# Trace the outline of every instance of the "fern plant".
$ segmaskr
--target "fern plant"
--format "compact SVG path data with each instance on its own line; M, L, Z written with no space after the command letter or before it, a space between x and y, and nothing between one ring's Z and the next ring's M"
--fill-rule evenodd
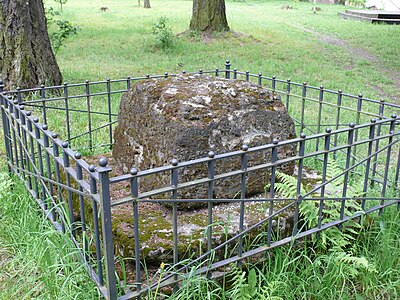
M348 221L344 225L341 231L336 226L321 232L318 239L313 235L313 240L318 248L325 250L343 252L353 242L357 235L357 230L361 227L359 223L355 221ZM326 172L326 181L330 181L325 186L325 197L334 197L338 195L342 195L344 182L343 170L334 159L330 159ZM357 197L363 196L363 188L362 183L357 182L357 177L347 183L347 198L355 198L353 199L347 199L344 212L344 216L350 216L357 212L361 211L361 207ZM297 191L298 179L285 173L277 172L276 176L278 181L274 187L275 192L281 197L286 198L297 198ZM307 229L315 228L318 226L320 201L309 200L301 203L299 209L304 228ZM327 198L323 203L322 225L340 219L340 214L342 201L330 200ZM307 194L308 192L302 183L300 185L300 194ZM314 193L309 196L319 197L320 193ZM323 184L320 176L317 185ZM269 189L270 185L265 188Z

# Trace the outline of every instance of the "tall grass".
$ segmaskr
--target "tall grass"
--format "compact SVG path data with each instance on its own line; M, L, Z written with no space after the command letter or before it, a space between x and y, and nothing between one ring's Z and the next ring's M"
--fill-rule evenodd
M78 252L67 235L57 232L39 210L35 201L29 196L22 183L18 180L9 178L8 174L1 172L0 177L0 298L5 300L16 299L100 299L99 294L84 268L77 259Z

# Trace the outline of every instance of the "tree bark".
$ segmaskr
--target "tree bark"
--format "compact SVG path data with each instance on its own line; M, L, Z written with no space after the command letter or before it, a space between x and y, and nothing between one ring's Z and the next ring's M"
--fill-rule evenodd
M190 24L190 29L197 31L229 31L229 28L226 16L225 0L193 0L193 7L192 16Z
M144 8L151 8L150 4L150 0L144 0Z
M25 88L29 88L37 86L41 84L52 85L60 85L62 82L62 76L53 52L47 30L43 0L0 0L0 77L5 83L7 88L13 88L17 87Z

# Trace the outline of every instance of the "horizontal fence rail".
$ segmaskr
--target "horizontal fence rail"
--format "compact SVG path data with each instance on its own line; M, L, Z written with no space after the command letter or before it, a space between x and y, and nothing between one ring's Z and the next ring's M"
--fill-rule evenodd
M247 80L267 88L280 97L296 125L298 137L255 147L244 145L239 150L225 153L210 152L203 157L188 161L179 161L172 157L169 165L139 171L134 165L128 174L116 174L106 158L114 142L113 131L118 121L118 109L121 96L133 87L136 82L174 77L179 74L168 74L91 82L6 91L0 88L0 99L3 134L9 171L23 180L28 190L57 230L69 233L80 253L84 266L104 297L108 299L129 299L137 297L151 289L173 286L188 276L194 266L196 275L211 277L233 263L240 267L274 248L335 227L344 230L346 222L376 211L381 215L385 207L396 205L400 210L399 189L400 161L400 106L386 101L369 99L360 94L356 95L276 78L233 69L228 61L224 68L190 73L221 78L225 80ZM143 280L147 265L145 248L148 225L143 210L146 204L163 205L167 211L167 237L170 250L163 258L169 270L154 282ZM181 234L184 221L179 206L183 203L198 203L204 206L201 233L188 247L190 255L182 254L183 239ZM267 182L262 182L264 193L254 196L247 193L252 174L261 171L268 175ZM215 192L228 180L237 185L237 195L228 199L215 197ZM234 218L226 222L220 220L215 212L228 203L234 207ZM119 257L127 253L130 266L127 282L121 282ZM131 245L122 252L118 239L121 224L128 228ZM296 150L296 155L282 158L279 150L288 146ZM218 167L227 160L236 162L231 170L220 172ZM185 180L182 174L189 170L201 170L195 179ZM195 188L204 192L204 197L188 197L188 191ZM290 165L294 170L292 174L281 174L281 167ZM147 188L142 184L148 178L158 183L152 188ZM260 219L252 220L253 208L260 212ZM290 223L290 230L283 230L282 221ZM124 212L124 222L118 221L120 210ZM262 162L256 160L261 154L269 157ZM310 210L316 213L312 221L307 214ZM327 217L335 208L335 220ZM230 232L221 240L221 231ZM121 194L121 185L126 192Z

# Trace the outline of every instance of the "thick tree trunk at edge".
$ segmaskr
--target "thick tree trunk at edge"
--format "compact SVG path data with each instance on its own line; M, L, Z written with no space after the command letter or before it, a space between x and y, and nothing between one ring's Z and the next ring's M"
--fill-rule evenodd
M58 85L62 83L62 76L54 55L52 51L46 25L44 8L42 0L0 0L0 77L5 83L7 88L14 88L18 86L22 88L26 88L35 87L41 84L52 85Z
M229 28L226 16L225 0L193 0L193 9L192 16L190 24L190 30L203 31L228 31Z
M144 0L144 8L151 8L150 4L150 0Z

